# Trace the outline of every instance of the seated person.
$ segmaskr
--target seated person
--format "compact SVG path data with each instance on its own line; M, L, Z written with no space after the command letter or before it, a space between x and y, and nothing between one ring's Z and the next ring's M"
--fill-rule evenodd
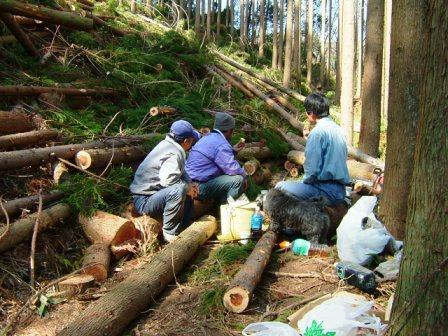
M343 135L341 128L333 121L329 115L329 104L327 98L319 93L313 93L308 96L304 103L308 119L311 124L317 124L309 134L305 149L304 176L302 182L288 181L279 182L275 187L289 192L300 200L307 200L315 197L324 196L330 201L331 206L336 206L340 204L344 201L345 193L345 186L350 180L346 162L348 153L346 141Z
M186 170L191 179L199 184L199 189L198 200L212 199L217 200L220 204L224 204L229 196L231 196L236 199L241 195L246 184L246 174L244 170L235 158L235 152L245 147L244 144L233 148L229 142L233 133L235 126L235 120L230 114L220 112L215 115L214 129L208 134L200 139L197 143L191 150L186 165Z
M184 205L187 197L195 198L198 192L197 185L193 184L185 170L186 153L199 138L199 134L188 121L180 120L173 123L168 134L146 157L136 171L133 182L130 186L136 210L141 214L147 214L151 216L163 216L163 234L164 240L170 242L188 226L190 214L187 208L184 214Z

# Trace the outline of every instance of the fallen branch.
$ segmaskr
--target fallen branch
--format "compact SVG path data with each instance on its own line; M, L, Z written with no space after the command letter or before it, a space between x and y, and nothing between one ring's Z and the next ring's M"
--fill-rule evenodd
M0 207L5 218L6 219L6 223L4 227L2 228L3 230L2 234L0 236L0 242L2 241L5 236L9 234L10 230L10 221L8 213L4 206L4 204L2 200L0 198Z
M56 93L63 94L67 96L118 96L121 92L113 89L107 88L95 88L91 89L81 88L75 88L55 87L33 86L10 86L0 86L0 95L5 96L32 96L39 95L45 93Z
M21 44L30 56L35 57L39 57L39 53L38 51L26 33L21 29L20 25L16 22L14 18L11 14L5 13L0 12L0 18L5 24L10 31L14 36Z
M9 149L15 147L21 147L41 143L46 141L55 139L59 137L59 132L55 130L50 129L48 130L41 130L18 133L0 136L0 149Z
M39 202L38 209L34 226L33 231L33 233L31 243L30 265L30 285L33 289L35 286L35 250L37 238L37 235L39 230L39 226L40 216L42 212L42 191L40 188L38 196L39 198Z

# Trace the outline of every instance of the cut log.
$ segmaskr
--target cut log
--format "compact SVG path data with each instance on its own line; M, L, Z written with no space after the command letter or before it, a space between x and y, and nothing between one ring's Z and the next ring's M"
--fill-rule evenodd
M297 167L297 164L294 163L288 160L286 162L285 160L284 166L285 170L289 172L292 169Z
M285 98L284 97L279 95L276 95L272 97L275 101L286 108L290 111L295 114L296 117L302 115L302 112L295 106L291 103Z
M62 162L59 162L59 161L52 164L53 178L53 180L56 185L61 184L59 183L65 180L66 180L69 174L69 170L67 166Z
M36 128L36 124L33 119L32 115L22 112L12 112L0 111L0 135L5 135L9 134L25 132L30 131Z
M237 153L237 159L243 161L248 161L254 159L254 158L258 160L264 160L272 158L273 154L271 150L267 147L251 147L247 148L244 148Z
M111 252L107 244L96 243L88 247L85 253L82 265L82 268L85 268L82 273L93 276L95 280L100 282L107 279L110 261L110 256Z
M293 168L289 170L289 175L294 178L298 177L299 175L299 169L297 167L293 167Z
M272 174L270 170L264 167L260 167L255 173L252 177L253 181L257 184L262 184L269 180L271 178Z
M60 282L59 282L58 286L60 291L64 293L64 296L69 297L79 294L83 293L86 289L93 285L95 279L92 275L84 274L76 275Z
M178 112L177 108L168 106L155 106L150 109L150 114L151 116L166 115L173 115L177 113Z
M37 195L36 195L5 201L3 205L9 217L12 218L13 216L20 215L24 211L36 211L39 200L39 196ZM44 205L60 200L64 195L62 191L56 190L45 193L42 194L42 201ZM0 211L0 219L4 219L4 215L3 211Z
M33 149L29 149L7 152L0 152L0 171L5 170L21 168L28 166L38 166L44 163L51 162L57 158L60 158L68 160L72 159L78 151L86 149L103 148L112 146L116 148L131 144L148 138L146 137L132 139L128 138L120 139L119 138L102 141L95 141L87 143L56 146Z
M224 79L224 81L237 88L241 91L249 98L253 98L253 93L249 90L248 90L231 76L226 72L221 70L220 68L214 67L212 68L208 68L212 74L216 74L222 78Z
M38 51L26 33L21 29L20 25L16 22L14 18L11 14L5 13L0 12L0 18L5 24L10 31L15 37L19 41L30 56L35 57L39 57L39 53Z
M106 167L109 163L113 165L115 164L133 162L139 161L143 160L146 156L148 152L141 146L126 146L128 147L114 148L110 148L94 149L79 151L75 156L75 161L78 167L85 169L91 169L102 168Z
M59 135L58 131L50 129L46 130L41 130L18 133L8 135L0 136L0 149L9 149L15 147L22 147L26 146L39 144L47 141L57 139Z
M93 20L86 18L74 13L64 11L54 10L43 6L39 6L15 0L2 0L0 3L0 11L31 18L64 26L69 28L88 31L93 29Z
M58 93L63 94L67 96L118 96L121 92L113 89L107 88L95 88L91 89L77 88L54 87L32 86L22 86L0 86L0 96L32 96L39 95L45 93Z
M245 162L243 167L248 175L250 176L254 175L258 168L259 168L260 164L258 160L252 160Z
M277 236L273 231L266 231L260 239L245 263L233 279L224 295L223 300L224 306L230 311L236 313L241 313L247 308L251 299L253 291L260 280L263 272L268 263L273 249L276 242Z
M349 174L352 179L359 179L368 181L372 181L377 176L373 173L375 166L365 163L359 162L352 160L347 160L347 165L349 172ZM289 152L287 156L288 160L299 165L303 166L305 159L305 153L302 151L298 151L294 150Z
M10 229L0 241L0 253L5 251L24 241L31 238L37 216L37 212L25 218L17 221L11 224ZM71 214L71 210L69 206L65 204L58 204L42 211L39 220L39 230L41 231L56 225L61 221L68 218ZM5 232L5 228L3 226L0 230L0 236Z
M193 256L198 248L214 234L217 228L216 219L210 216L206 216L193 224L180 234L179 238L166 246L163 250L154 255L146 265L131 272L129 276L98 300L89 305L74 321L70 323L60 332L58 336L82 336L86 335L93 336L107 335L112 336L121 335L127 325L144 311L173 279L175 274L179 273L186 264Z
M218 52L214 52L220 59L236 68L245 72L251 76L256 78L274 87L280 91L287 94L292 97L304 103L306 97L295 91L288 88L286 88L279 84L265 77L260 75L236 62L230 58Z
M263 139L257 142L250 142L245 144L245 148L260 147L265 147L266 145L266 141L267 140Z

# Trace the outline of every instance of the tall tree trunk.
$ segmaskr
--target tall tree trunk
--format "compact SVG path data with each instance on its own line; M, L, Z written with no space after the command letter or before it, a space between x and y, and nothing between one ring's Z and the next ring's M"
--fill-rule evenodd
M185 15L186 1L187 0L179 0L180 4L179 5L179 15L178 20L182 20L183 19Z
M223 0L216 0L218 1L217 16L217 21L216 19L217 27L217 38L218 40L220 36L221 22L221 1Z
M190 21L192 17L192 8L194 0L187 0L187 20Z
M325 41L326 19L326 0L322 0L321 5L321 27L320 50L320 83L321 87L324 87L326 80L325 81L326 73L325 51Z
M131 0L130 7L130 9L132 13L136 13L136 0Z
M251 44L253 48L255 46L256 36L257 26L259 19L257 20L257 16L260 14L257 14L259 9L257 10L258 5L258 1L256 0L252 0L252 14L253 12L251 23L252 23L251 28L252 26L251 33Z
M381 113L381 88L382 66L383 44L384 28L383 24L384 14L384 1L369 1L367 11L368 15L367 20L366 48L365 55L362 95L362 105L361 128L359 143L359 148L366 153L374 157L378 157L378 151L380 135Z
M234 0L230 0L230 33L233 38L234 35Z
M230 18L230 4L229 0L226 0L226 12L225 21L225 25L228 29L229 26Z
M195 17L195 31L197 36L199 37L200 31L200 18L201 4L201 0L196 0Z
M312 78L312 68L313 54L312 50L313 46L313 0L308 0L307 25L307 75L306 82L308 86L311 86Z
M146 0L146 6L148 13L149 17L153 17L154 13L153 12L152 1L150 0Z
M404 238L408 198L401 195L409 195L411 177L413 168L416 133L416 122L418 118L419 94L421 86L423 70L423 65L425 58L424 47L420 44L414 42L417 36L423 36L426 14L420 0L397 0L392 3L392 26L389 103L390 108L388 118L387 146L384 193L380 209L380 214L384 219L390 232L398 239Z
M390 65L391 43L391 37L392 5L392 0L385 0L384 30L383 59L382 82L382 98L381 113L383 118L387 118L388 112L389 81L390 75Z
M353 144L353 99L354 77L353 79L355 50L354 49L355 27L354 22L355 10L353 1L345 1L343 7L343 14L342 27L343 31L342 35L341 54L341 125L349 146Z
M212 0L208 0L207 13L207 20L206 35L208 40L211 40L211 26L212 14L211 16L212 8Z
M287 15L286 30L285 57L285 62L283 76L283 86L289 88L291 75L292 53L292 46L293 24L293 10L294 0L287 0Z
M207 9L207 4L206 0L202 0L201 6L202 12L203 13L201 19L201 26L204 27L206 23Z
M264 57L264 47L266 31L265 18L265 0L260 0L260 15L259 34L259 46L258 53L259 57Z
M448 196L446 188L448 160L448 117L446 101L446 90L448 86L447 55L446 37L448 33L448 8L445 0L411 1L402 1L394 0L392 46L393 50L391 79L395 83L394 77L398 75L395 66L397 36L394 31L403 29L401 38L413 40L413 49L417 48L424 53L424 70L418 82L422 84L418 107L420 113L414 154L412 179L410 185L403 256L388 335L426 335L439 336L446 335L448 328L447 309L448 287L448 222L447 218ZM400 67L402 79L408 77L419 60L409 54L405 59L412 67ZM409 106L402 105L402 109L394 109L395 104L391 104L390 114L405 115ZM401 91L403 97L414 93L415 84L406 79L409 91ZM421 27L422 19L426 19L423 29L415 35L417 26ZM423 44L415 43L416 36L425 38ZM400 11L395 12L395 5L400 5ZM396 90L392 84L391 91ZM409 160L402 158L408 164Z
M277 66L280 71L283 67L283 56L284 36L284 4L285 0L280 0L279 13L279 28L278 47Z
M294 5L294 34L293 57L293 69L297 72L296 77L297 87L300 93L301 79L301 21L301 0L295 0Z
M247 0L240 0L240 46L243 47L245 43L244 35L245 27L245 21L244 23L245 15L245 4Z
M342 14L343 10L343 3L345 2L339 2L338 17L338 36L336 48L336 78L335 99L335 103L340 105L341 91L341 54L342 32L342 24L343 18Z
M251 1L253 0L245 0L244 13L244 43L247 44L248 44L249 29L250 19Z
M274 69L277 69L278 49L278 0L273 0L273 41L272 62L272 66L270 66Z
M331 50L332 42L331 44L332 24L332 14L333 16L332 9L332 0L329 0L329 6L328 25L328 50L326 66L326 75L327 79L329 79L331 75Z
M356 67L356 91L355 96L358 100L361 96L362 82L363 60L363 38L364 16L364 0L360 0L362 1L358 1L357 8L357 12L356 19L357 17L356 38L357 36L356 43L357 58Z

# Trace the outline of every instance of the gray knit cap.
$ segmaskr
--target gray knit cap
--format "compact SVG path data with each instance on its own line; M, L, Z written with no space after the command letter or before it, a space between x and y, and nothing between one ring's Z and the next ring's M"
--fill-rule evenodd
M221 131L225 131L230 130L235 128L235 121L234 117L233 117L227 113L222 112L218 112L215 116L214 129L217 129Z

